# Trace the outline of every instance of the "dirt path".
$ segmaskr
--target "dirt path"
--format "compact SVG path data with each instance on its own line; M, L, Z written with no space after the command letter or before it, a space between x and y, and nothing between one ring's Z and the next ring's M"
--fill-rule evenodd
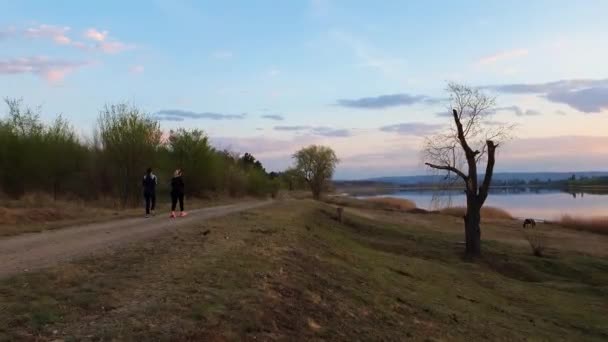
M154 218L135 218L87 225L0 239L0 278L51 266L58 263L93 254L108 251L131 242L150 238L175 228L188 225L201 220L217 217L266 205L272 201L260 201L213 207L191 211L187 217L175 219L169 219L164 213Z

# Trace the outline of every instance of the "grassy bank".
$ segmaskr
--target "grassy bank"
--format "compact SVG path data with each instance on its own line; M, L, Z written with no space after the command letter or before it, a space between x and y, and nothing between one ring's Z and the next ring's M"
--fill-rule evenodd
M584 232L565 231L581 237L575 240L601 243L601 248L582 251L564 231L548 226L554 236L546 258L532 257L521 236L517 242L499 225L484 225L484 257L475 263L464 262L461 257L462 221L450 216L430 214L424 215L373 209L347 208L343 225L334 220L334 207L306 200L279 202L273 206L197 224L187 229L174 230L155 240L136 244L119 253L96 257L33 274L24 275L1 281L0 340L235 340L466 340L605 340L608 336L608 306L608 257L600 253L607 250L608 242Z

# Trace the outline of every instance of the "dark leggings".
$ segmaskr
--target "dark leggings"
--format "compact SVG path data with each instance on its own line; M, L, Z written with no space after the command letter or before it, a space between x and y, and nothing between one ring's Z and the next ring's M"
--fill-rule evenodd
M180 211L184 212L184 194L182 193L171 193L172 205L172 211L175 211L178 200L179 201Z
M156 198L155 194L153 193L145 193L144 196L145 198L145 202L146 214L150 214L150 210L155 210Z

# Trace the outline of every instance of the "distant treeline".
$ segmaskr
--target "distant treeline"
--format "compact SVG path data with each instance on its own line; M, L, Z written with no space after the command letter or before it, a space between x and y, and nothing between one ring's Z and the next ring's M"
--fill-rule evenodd
M159 191L166 191L172 174L177 167L183 169L187 195L203 196L213 193L224 193L234 196L247 195L260 196L275 195L281 186L293 188L303 186L293 173L267 173L261 163L248 153L241 155L230 151L218 150L212 147L206 134L198 129L177 129L164 136L157 121L136 107L126 104L107 105L100 112L95 130L89 141L83 141L68 122L60 116L53 122L48 124L42 122L37 111L23 105L21 100L5 99L9 114L0 121L0 193L16 199L28 192L48 192L56 198L60 196L74 196L86 200L93 200L103 197L117 198L123 206L137 204L141 197L141 182L146 168L152 167L159 178Z
M574 174L569 178L556 180L548 179L532 179L528 180L515 178L509 179L494 179L491 183L493 187L500 187L523 188L532 187L555 188L563 189L581 187L603 187L608 186L608 176L578 176ZM334 185L339 188L354 188L359 187L382 188L433 188L446 186L461 187L463 184L461 180L457 178L446 179L443 177L431 177L419 176L420 180L416 182L409 181L408 183L402 183L385 181L371 180L334 181Z
M566 179L556 180L549 179L543 180L536 179L527 181L521 180L513 180L500 182L500 181L494 183L494 185L519 186L549 187L556 188L586 187L599 186L608 186L608 176L603 176L591 177L583 176L577 177L574 173L570 178Z

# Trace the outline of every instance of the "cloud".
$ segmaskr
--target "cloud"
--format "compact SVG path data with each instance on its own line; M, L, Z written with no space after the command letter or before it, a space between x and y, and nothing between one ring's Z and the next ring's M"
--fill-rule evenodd
M477 65L482 66L492 65L501 61L513 59L521 57L527 56L529 52L527 49L520 48L516 49L504 51L491 55L483 57L476 62Z
M251 152L257 155L276 156L282 156L287 160L291 159L291 155L298 147L315 142L313 138L306 136L301 136L290 139L284 139L268 138L263 136L249 137L216 137L218 136L210 138L212 145L219 149L227 149L239 152Z
M538 111L529 109L524 111L523 109L517 106L513 105L514 106L500 107L496 108L495 107L494 112L505 111L509 111L513 113L517 116L535 116L542 115L542 113Z
M423 136L433 134L445 126L441 124L430 124L413 122L411 123L404 123L385 126L381 127L379 131L395 133L402 135Z
M275 126L274 130L278 131L299 132L303 132L312 135L328 137L348 137L352 136L352 132L347 129L339 129L323 126L305 126L301 125L299 126Z
M230 59L234 56L233 52L226 50L217 50L212 53L211 56L216 59L223 60Z
M555 113L557 115L564 116L568 114L564 111L560 110L556 110Z
M128 44L118 41L105 41L98 43L95 47L96 49L108 54L115 54L129 50L133 49L135 47L132 45Z
M595 88L591 88L569 91L565 91L548 93L545 97L552 102L566 104L573 108L585 113L591 113L600 112L608 109L608 87L599 87Z
M572 172L608 169L608 137L572 136L518 139L503 143L499 149L496 172L517 171L563 171L567 170ZM402 137L394 137L394 140L388 140L381 144L371 144L361 139L333 139L332 144L341 161L336 171L336 178L362 178L366 177L425 174L428 170L420 162L420 147L406 140ZM210 137L211 143L217 148L226 148L239 152L250 152L263 163L267 170L283 170L292 163L292 154L300 148L312 144L324 143L323 137L303 135L287 139L268 138L261 135L253 137Z
M94 28L89 28L91 29L86 30L84 34L84 37L90 40L101 42L105 41L107 37L109 32L107 30L105 31L100 31Z
M543 114L539 111L530 109L524 111L521 107L514 105L511 106L499 107L492 110L488 112L488 116L494 114L498 112L511 112L517 116L538 116ZM435 113L435 116L440 117L452 117L452 112L447 110Z
M165 121L177 121L172 119L178 118L185 119L200 119L223 120L240 120L245 118L247 114L224 114L209 112L205 112L199 113L191 111L178 110L174 109L168 110L161 110L153 114L157 117L164 118ZM167 118L172 118L168 120Z
M387 95L382 95L374 97L368 97L356 99L340 99L337 101L337 105L350 108L369 109L381 109L393 107L411 105L419 103L434 104L443 100L441 99L436 99L421 95L397 94L391 94Z
M129 72L133 74L140 74L144 72L145 71L145 67L142 65L134 65L129 68Z
M71 43L71 39L66 35L69 30L70 32L70 27L64 26L63 27L51 25L42 24L37 26L24 29L22 33L25 37L32 38L45 38L50 39L56 43L62 45L67 45Z
M311 131L314 135L324 136L327 137L348 137L352 136L352 134L350 130L346 129L338 129L327 127L313 127Z
M556 92L569 91L580 89L599 87L608 87L608 79L571 79L569 80L562 80L551 82L531 84L508 84L484 86L480 88L491 90L502 93L517 94L543 94Z
M311 129L311 126L276 126L275 125L274 130L279 131L300 131L307 130Z
M23 37L33 39L49 39L57 44L75 47L87 51L99 51L110 54L114 54L135 48L134 44L129 44L116 40L110 40L108 31L101 31L94 28L87 29L83 34L86 39L95 42L92 44L73 40L67 35L72 29L67 26L61 26L41 24L36 26L19 29L12 27L0 31L0 38L18 37Z
M262 115L261 118L272 120L279 121L283 121L284 119L284 117L280 115Z
M107 54L115 54L123 52L135 48L134 45L125 43L115 39L111 40L109 38L109 31L105 30L101 31L94 28L91 28L86 30L83 34L85 38L94 42L94 44L92 45L80 42L75 42L73 45L78 48L85 50L95 51L99 51L103 52Z
M0 60L0 74L6 74L10 75L30 73L43 78L52 83L58 82L64 79L66 75L80 68L91 64L90 62L72 61L57 59L51 59L47 57L37 56L38 57L19 58L4 60Z
M450 110L444 110L446 111L437 112L436 111L435 116L440 117L453 117L452 111Z
M572 79L552 82L533 84L510 84L486 86L484 88L502 93L515 94L536 94L552 102L557 103L565 104L579 111L586 113L600 112L608 108L608 79Z
M172 116L154 115L152 117L154 120L161 121L181 122L185 120L183 117Z
M604 147L608 146L608 137L594 136L554 136L552 137L517 139L505 144L500 156L500 162L504 169L524 171L563 171L602 170L608 168L608 150Z

